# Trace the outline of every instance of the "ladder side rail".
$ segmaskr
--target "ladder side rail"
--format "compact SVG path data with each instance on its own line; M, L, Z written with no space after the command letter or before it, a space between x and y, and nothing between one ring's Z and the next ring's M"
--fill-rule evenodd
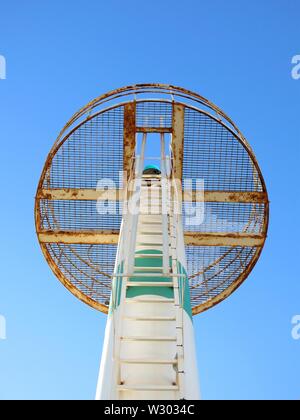
M131 216L132 220L130 234L130 240L128 257L128 261L127 272L133 274L134 270L135 262L135 250L137 238L137 231L139 219L141 203L142 179L143 172L145 159L145 154L147 139L147 132L143 136L142 142L141 153L138 161L136 167L136 176L134 182L134 196L131 198L136 200L137 206L134 212Z
M178 225L181 221L179 219L178 214L180 207L179 197L176 180L174 178L174 173L172 172L173 177L172 178L173 181L170 186L170 222L171 240L172 262L172 271L174 275L173 279L174 287L174 294L176 310L177 347L177 356L178 360L177 373L177 377L179 388L180 399L185 399L184 360L184 323L183 319L184 313L183 314L184 296L182 293L184 288L180 281L181 277L179 278L178 262L178 255L177 251L178 247Z
M175 189L174 207L176 210L175 214L176 220L175 227L176 225L176 250L179 245L178 241L178 237L184 237L183 225L182 214L182 201L179 194L178 187L177 183L175 181L175 185L174 189ZM181 299L182 305L184 304L185 296L185 285L184 283L182 288L181 286ZM182 277L183 281L187 281L187 277L182 272ZM181 262L186 266L186 258L185 260Z
M135 169L135 165L133 162L130 175L127 183L126 184L125 195L126 199L123 204L123 214L120 232L120 234L117 252L115 265L114 269L113 280L122 279L121 295L126 289L123 283L123 273L127 270L128 264L127 260L126 245L127 245L126 240L130 233L132 220L131 219L131 215L129 211L130 187L132 183L134 178ZM113 295L112 294L113 304L116 310L118 302L120 300L120 306L124 305L124 302L118 292ZM119 322L115 330L115 337L117 338L119 335L117 329L120 330L120 325ZM123 265L123 272L120 271ZM134 155L133 157L133 161L134 163ZM115 323L115 316L114 321Z
M145 152L147 137L146 132L143 136L141 155L136 160L135 171L133 171L135 176L129 184L129 189L133 181L133 194L129 197L126 218L126 233L123 238L122 249L124 265L124 273L128 273L126 276L122 275L122 282L120 304L118 320L118 328L116 338L116 354L117 374L116 378L117 382L116 385L120 386L122 381L121 374L121 366L120 359L122 340L122 332L125 306L128 280L129 280L130 276L134 272L135 258L135 249L137 237L137 232L140 210L142 176L145 158ZM137 208L133 210L130 205L136 198ZM129 251L128 248L128 237L129 239Z
M165 136L162 132L161 137L161 182L162 194L161 198L162 202L162 225L163 247L163 273L167 275L170 271L170 258L169 251L170 241L169 237L168 216L168 201L169 199L167 191L167 169L166 165L165 144Z
M134 177L135 169L134 163L129 178L129 179L126 185L126 192L125 194L126 200L123 205L123 218L120 232L119 243L116 260L113 278L116 285L118 280L121 281L121 288L116 288L116 292L113 298L113 304L115 310L119 309L118 317L115 313L113 316L114 340L113 357L115 366L114 373L113 371L115 389L116 391L121 379L121 367L119 362L120 356L121 342L122 320L122 312L123 314L126 295L126 278L125 280L122 273L127 271L128 263L128 256L126 252L126 238L130 235L132 220L129 210L130 190ZM123 268L123 272L122 272L121 268Z
M115 270L114 277L121 280L121 294L119 297L119 290L116 298L119 303L118 317L114 316L114 324L117 324L114 329L115 333L115 338L114 359L116 368L115 373L115 384L116 390L121 382L121 371L120 356L122 340L121 334L123 325L122 319L123 315L126 297L127 285L128 278L122 274L126 272L129 273L130 253L128 253L128 237L131 238L134 221L132 213L130 210L130 200L133 198L130 190L132 185L134 184L133 193L135 193L136 186L136 179L139 172L139 157L137 157L133 166L129 180L127 184L125 197L128 199L124 202L122 227L124 227L120 238L119 246L120 248ZM119 273L119 267L123 266L123 272ZM133 254L134 256L134 249Z

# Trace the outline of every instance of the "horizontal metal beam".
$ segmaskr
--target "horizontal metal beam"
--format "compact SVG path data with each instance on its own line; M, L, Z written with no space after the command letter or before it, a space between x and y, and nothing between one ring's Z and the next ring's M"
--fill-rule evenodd
M173 130L172 127L168 128L169 127L137 127L136 130L136 132L141 133L172 133Z
M259 247L264 246L265 236L261 235L245 233L228 233L230 232L213 233L185 232L185 244L191 246L227 246L232 247L236 246L249 247Z
M189 202L201 202L232 203L253 203L262 204L268 202L268 196L266 192L256 192L234 191L202 191L184 191L183 196L184 201Z
M101 189L97 190L93 189L43 189L39 191L38 199L57 200L87 200L96 201L100 200L105 201L105 200L114 201L123 201L125 194L124 190L108 189L110 190ZM185 202L202 202L203 200L206 202L235 203L268 203L268 198L267 193L263 192L240 192L208 191L200 192L202 191L185 191L183 197Z
M119 232L111 230L112 231L88 231L66 232L44 231L38 232L38 237L41 243L50 243L73 244L99 244L103 245L112 244L118 244L119 236Z
M246 233L205 233L185 232L185 244L191 246L231 246L254 247L258 247L263 246L265 239L263 235L250 234ZM41 243L51 243L74 244L118 244L119 236L119 232L115 230L108 230L104 231L86 231L70 232L42 231L37 234Z
M37 199L56 200L74 200L99 201L97 200L106 201L123 201L125 195L124 190L120 190L110 189L107 190L103 189L56 189L40 189Z

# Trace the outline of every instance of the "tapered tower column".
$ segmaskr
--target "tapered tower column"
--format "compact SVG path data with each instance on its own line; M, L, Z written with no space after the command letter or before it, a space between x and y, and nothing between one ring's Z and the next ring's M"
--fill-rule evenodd
M161 174L157 175L149 173L141 176L141 185L136 187L140 194L138 201L138 215L124 219L116 264L112 295L96 399L163 400L198 399L200 398L189 284L187 274L181 214L177 212L179 205L175 206L175 190L163 164ZM128 273L132 260L134 269ZM162 162L166 162L163 155Z

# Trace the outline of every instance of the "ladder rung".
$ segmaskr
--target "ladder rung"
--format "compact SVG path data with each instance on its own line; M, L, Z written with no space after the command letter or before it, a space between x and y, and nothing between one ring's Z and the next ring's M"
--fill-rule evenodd
M141 209L141 214L146 215L162 215L162 208L154 207L144 207L142 208Z
M143 267L135 266L135 271L133 272L138 273L140 271L145 271L149 272L153 271L157 272L157 271L161 272L163 269L163 267Z
M161 258L164 256L161 254L136 254L135 257L136 258Z
M138 233L141 235L148 235L153 236L158 235L162 235L162 231L146 231L144 230Z
M145 189L153 189L151 190L157 189L161 189L161 184L157 183L159 184L157 184L153 186L152 187L152 188L147 186L147 184L145 187L143 186ZM144 183L143 181L142 184Z
M148 304L153 303L172 304L176 303L174 299L134 299L130 298L132 299L126 299L126 303L133 304L141 304L146 303Z
M162 185L158 184L157 185L150 187L146 185L142 185L143 190L144 189L151 190L161 190L161 186Z
M152 221L156 220L154 219L159 220L157 219L161 220L162 215L160 214L155 215L141 214L140 216L140 220L148 217L149 219L151 215L151 221Z
M136 248L136 252L141 252L152 251L154 250L152 246L150 245L138 245ZM162 244L159 244L161 245L155 247L155 250L158 251L162 251ZM161 253L160 256L162 255Z
M162 215L160 214L153 215L145 214L141 214L139 220L140 223L161 223L162 221Z
M148 186L149 183L157 185L161 185L161 180L159 179L143 179L142 181L142 185Z
M154 210L156 208L160 208L162 207L162 203L161 200L156 202L153 200L151 201L146 203L142 203L140 207L140 208L144 208L148 209L149 207L152 208L153 206Z
M150 243L145 242L147 243L143 242L137 242L137 246L147 246L158 247L163 245L162 242L158 243L152 243L148 242Z
M162 239L159 243L156 239L156 242L145 242L145 240L141 241L142 240L138 241L137 240L137 245L145 245L149 246L147 245L156 246L161 246L163 242ZM146 237L145 239L147 239Z
M154 201L147 203L142 203L140 207L142 210L143 208L146 209L151 208L156 209L160 209L162 207L162 203L161 201L159 202L152 202Z
M142 187L141 196L141 201L147 200L150 201L151 204L152 200L162 200L162 193L161 189L157 189L149 188L146 187L144 190Z
M153 321L158 322L162 321L163 322L167 322L176 321L176 317L160 317L156 316L158 317L125 317L124 319L128 321L148 321L152 322Z
M174 287L174 286L173 282L127 282L127 286L130 287Z
M147 336L141 337L125 336L120 338L122 339L120 340L125 341L146 342L175 342L177 341L177 337L170 337L164 336L166 337L160 336L162 337L155 337Z
M135 364L152 365L176 365L178 364L178 360L174 359L175 360L170 360L156 359L158 360L152 359L131 359L133 360L128 359L127 359L120 360L120 363L125 364Z
M158 203L152 201L148 203L143 203L141 204L141 208L151 209L153 208L154 210L159 208L160 210L162 206L162 202Z
M147 278L151 277L150 278L180 278L187 277L183 274L177 274L169 273L171 274L155 273L143 273L137 274L139 273L135 273L133 274L115 274L111 277L114 278L140 278L142 277Z
M179 390L179 386L157 385L119 385L118 388L119 391L177 391Z
M162 221L158 222L145 221L140 223L146 227L151 226L155 227L160 226L162 226Z
M153 178L149 178L143 177L142 179L142 183L153 182L155 182L161 184L161 177L157 178L158 177Z
M157 211L159 210L161 212L156 214L157 215L161 214L162 206L162 204L160 203L148 203L150 204L145 204L141 205L141 209L143 209Z
M162 198L161 193L159 196L155 196L148 194L144 194L144 197L141 198L144 198L146 200L145 203L144 203L142 199L142 204L144 204L145 204L145 206L157 204L155 205L161 205L162 201Z
M162 207L162 203L157 203L152 201L152 202L147 203L143 203L141 206L141 208L146 208L146 209L150 208L157 209Z

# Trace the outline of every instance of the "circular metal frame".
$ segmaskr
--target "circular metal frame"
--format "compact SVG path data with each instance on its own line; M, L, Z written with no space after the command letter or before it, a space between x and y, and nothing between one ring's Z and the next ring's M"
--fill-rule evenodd
M267 195L266 185L258 163L254 154L246 139L233 122L221 109L203 97L197 94L182 88L169 85L153 84L141 84L138 85L126 87L112 91L93 100L73 116L61 131L48 156L39 182L35 205L35 213L36 229L39 234L41 223L40 193L43 188L44 182L55 155L72 134L82 126L96 117L108 111L119 107L134 101L138 102L161 101L165 103L178 103L208 116L231 132L234 137L240 142L250 157L254 165L260 180L263 192ZM269 202L267 198L265 205L262 232L264 236L264 242L262 246L257 247L255 254L250 263L239 277L227 287L224 291L213 298L200 305L193 307L193 314L196 315L207 310L221 302L229 296L243 283L255 266L261 254L267 235L269 219ZM71 291L75 296L90 306L105 313L108 313L108 305L96 301L86 294L77 289L60 270L51 255L45 244L40 242L41 247L45 257L52 270L65 287ZM144 98L144 95L155 95L152 99Z

